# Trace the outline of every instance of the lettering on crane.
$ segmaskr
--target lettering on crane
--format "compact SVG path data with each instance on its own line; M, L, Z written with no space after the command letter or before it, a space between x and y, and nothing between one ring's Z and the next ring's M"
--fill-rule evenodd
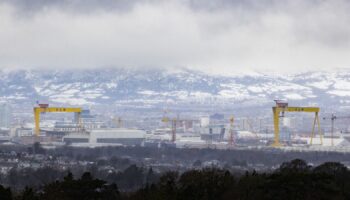
M55 112L66 112L67 111L66 108L57 108L56 107Z

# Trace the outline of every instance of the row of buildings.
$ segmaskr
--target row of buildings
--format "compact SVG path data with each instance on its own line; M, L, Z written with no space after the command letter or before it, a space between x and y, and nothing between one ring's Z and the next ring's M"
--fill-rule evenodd
M224 146L228 144L238 146L268 146L273 140L274 135L273 130L273 125L271 117L264 117L246 118L248 117L235 118L233 126L230 122L223 114L215 114L202 117L191 117L185 118L175 117L165 122L157 118L144 120L139 123L143 126L135 126L135 123L126 123L120 118L113 118L99 117L93 114L87 108L80 113L79 120L77 115L55 119L42 116L40 140L43 143L55 145L66 145L92 147L111 145L149 145L153 146L172 145L179 147L207 147L210 145ZM34 124L31 122L18 125L11 124L12 113L11 106L5 103L0 103L0 142L9 142L21 144L28 144L38 140L33 135ZM310 131L304 131L305 127L309 127L312 122L312 118L301 118L291 117L284 117L280 122L280 140L285 143L307 145L310 138ZM336 144L341 144L343 140L338 134L336 139L332 140ZM32 113L30 117L32 120Z

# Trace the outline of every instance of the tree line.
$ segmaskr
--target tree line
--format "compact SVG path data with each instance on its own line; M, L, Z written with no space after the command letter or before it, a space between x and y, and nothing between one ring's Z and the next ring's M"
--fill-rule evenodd
M49 167L40 168L36 170L29 168L19 169L13 168L6 174L0 175L0 182L3 186L10 187L14 191L22 190L26 187L30 185L32 189L39 189L43 186L53 182L57 180L64 180L64 177L69 173L76 176L82 176L84 168L78 167L65 171L60 170ZM101 180L106 181L106 184L116 183L122 191L128 191L135 190L141 187L146 184L154 183L160 178L160 174L156 172L151 168L138 167L137 165L132 164L122 171L115 171L111 172L105 171L98 171L95 165L87 168L86 170L93 176Z
M64 156L74 160L97 161L101 158L105 158L108 160L115 158L124 159L125 163L121 166L122 162L117 163L122 168L128 167L131 163L138 164L142 163L146 157L161 163L181 163L188 166L192 165L194 161L193 158L197 160L204 161L217 160L225 164L233 166L246 166L249 164L262 164L271 167L278 165L283 162L297 158L299 158L316 165L327 161L340 162L346 162L350 163L349 153L337 152L328 151L330 152L308 151L309 152L300 151L292 151L286 152L282 150L272 148L270 149L229 149L225 150L221 149L182 149L167 147L162 148L146 147L111 147L87 148L76 148L68 146L54 149L44 149L37 143L32 146L1 146L0 152L26 152L30 154L45 154L55 157Z
M140 199L149 200L167 199L172 200L209 200L244 199L248 200L271 199L322 199L350 199L350 171L343 164L336 162L327 162L315 167L308 165L304 160L296 159L291 161L282 163L279 168L269 173L246 172L243 176L233 175L229 170L214 168L194 169L181 173L174 171L170 171L163 174L155 181L145 182L142 187L124 191L119 190L117 183L110 183L105 180L94 178L92 174L88 172L83 173L80 178L74 178L72 173L68 173L63 179L50 182L36 189L27 186L24 190L17 192L0 185L0 199L5 200L71 200L75 199L88 200L102 199L111 200L136 200Z

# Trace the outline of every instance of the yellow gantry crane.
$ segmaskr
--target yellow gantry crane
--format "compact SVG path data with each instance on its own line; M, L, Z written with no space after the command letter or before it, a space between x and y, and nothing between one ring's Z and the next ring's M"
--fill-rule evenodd
M166 117L163 117L161 121L164 123L169 123L167 122L171 121L171 133L172 131L171 141L174 142L176 141L176 132L177 120L176 118L172 119L169 119L171 118L164 116Z
M229 144L230 146L234 146L235 141L234 140L234 129L233 131L234 127L234 116L231 116L229 120L230 122L230 129Z
M287 112L308 112L315 113L315 114L311 135L310 144L312 144L312 141L315 134L315 127L317 122L318 132L319 136L320 134L320 138L321 144L323 144L322 135L321 133L320 122L318 114L320 112L320 108L318 107L289 107L287 102L280 100L275 100L276 104L276 106L272 108L273 110L274 130L274 142L272 145L273 147L277 147L281 146L281 144L279 140L280 139L279 126L279 119L280 117L284 117L284 113ZM282 115L279 114L282 113Z
M67 107L49 107L49 105L47 104L38 104L38 107L35 107L33 108L34 112L35 130L35 135L38 136L40 135L40 114L42 113L51 112L55 112L74 113L78 113L78 122L80 126L80 115L82 110L81 108Z

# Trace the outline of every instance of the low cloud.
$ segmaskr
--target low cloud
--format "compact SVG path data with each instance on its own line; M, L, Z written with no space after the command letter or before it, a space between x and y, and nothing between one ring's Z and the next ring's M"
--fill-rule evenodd
M0 68L51 68L56 69L75 68L80 69L106 67L162 67L166 68L185 67L219 73L225 73L251 70L260 71L296 72L307 70L330 70L340 67L350 67L348 56L350 52L350 13L350 2L345 0L323 1L306 1L298 0L276 1L270 0L226 1L222 0L216 1L183 0L173 1L125 1L99 0L78 1L68 0L62 1L26 0L28 1L10 0L0 2Z

